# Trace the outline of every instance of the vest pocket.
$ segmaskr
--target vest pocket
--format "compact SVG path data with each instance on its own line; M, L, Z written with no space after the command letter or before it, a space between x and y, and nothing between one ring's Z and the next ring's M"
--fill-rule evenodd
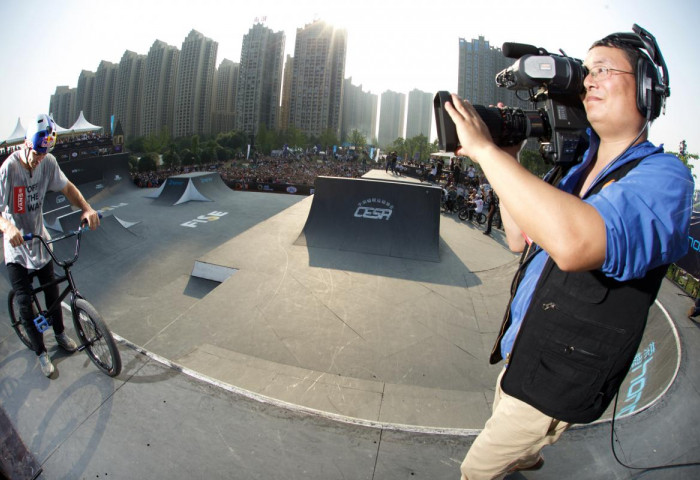
M561 353L548 351L542 352L539 363L535 369L529 382L524 382L523 391L537 404L549 405L555 403L559 410L574 410L590 406L599 395L605 377L601 370L590 365L591 361L596 359L598 355L580 351L573 346L573 350L567 350L566 346L562 345Z
M567 294L577 301L586 304L599 304L603 302L609 293L608 283L611 282L602 273L595 271L590 272L559 272L557 281L552 283L553 287Z

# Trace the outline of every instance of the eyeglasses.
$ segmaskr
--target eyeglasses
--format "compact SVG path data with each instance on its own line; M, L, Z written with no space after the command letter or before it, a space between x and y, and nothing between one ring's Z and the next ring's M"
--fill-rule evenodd
M630 72L612 68L604 66L597 66L587 70L587 76L590 75L593 80L598 81L602 81L608 79L612 74L612 72L615 72L623 74L634 74L634 72Z

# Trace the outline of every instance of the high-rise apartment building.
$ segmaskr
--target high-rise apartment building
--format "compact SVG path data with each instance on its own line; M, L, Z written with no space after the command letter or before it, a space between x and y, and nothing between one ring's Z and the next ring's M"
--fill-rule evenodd
M380 116L379 125L378 142L380 147L385 148L389 146L398 138L404 138L404 129L406 106L406 95L391 91L385 91L381 96Z
M329 130L335 135L339 135L342 110L342 98L347 42L347 31L333 27L322 21L317 21L297 29L295 44L292 79L289 102L289 115L288 124L297 128L307 135L317 137Z
M406 126L406 139L412 138L419 135L423 135L429 139L430 135L433 113L433 101L434 95L430 93L415 89L408 93L408 110Z
M70 119L69 124L72 125L77 119L80 112L82 112L86 120L92 123L94 119L92 118L92 107L94 95L95 72L86 70L82 70L79 76L77 87L76 98L75 118Z
M209 134L211 130L211 109L216 57L219 44L193 29L183 42L179 60L174 99L174 119L173 136L177 138L184 136Z
M459 55L458 94L473 104L486 105L495 105L500 102L513 107L528 108L528 102L518 99L513 91L497 87L495 80L496 74L512 64L514 60L504 57L500 48L491 46L483 36L479 36L479 38L468 41L463 38L459 38Z
M93 124L99 126L103 127L105 133L110 133L111 129L111 118L114 112L115 96L116 85L118 69L118 65L104 60L100 62L96 72L95 79L94 94L91 119Z
M164 129L172 133L174 122L174 103L175 85L180 54L179 49L157 39L151 47L146 58L143 85L143 96L141 107L140 135L144 136L158 133Z
M214 88L214 95L212 107L212 133L215 134L229 132L235 130L236 102L236 98L237 86L240 68L240 64L227 59L223 59L218 68L215 75Z
M287 131L289 127L290 107L290 103L292 79L294 58L290 55L287 55L284 68L280 113L279 120L279 129L282 131Z
M146 56L127 50L123 55L118 68L115 92L114 112L115 122L120 121L126 137L135 136L140 133L141 109L141 104L143 93L143 81L145 66Z
M357 86L352 84L352 79L351 77L344 80L341 131L341 140L348 141L354 129L360 132L366 139L368 143L372 143L376 136L376 123L378 104L378 96L369 92L364 92L361 85Z
M77 89L66 86L57 86L55 92L50 99L49 111L58 125L68 129L71 126L77 118L76 107Z
M260 23L256 23L243 38L238 84L236 98L236 129L250 135L257 133L260 126L264 125L269 130L275 130L279 128L279 115L285 41L284 32L275 32Z

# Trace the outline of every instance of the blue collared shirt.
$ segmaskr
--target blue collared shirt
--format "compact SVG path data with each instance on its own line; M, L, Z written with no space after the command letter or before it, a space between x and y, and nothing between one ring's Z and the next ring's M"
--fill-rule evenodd
M593 182L592 187L606 174L630 161L643 157L647 157L624 177L584 200L596 209L605 222L607 242L605 260L600 270L607 276L620 281L625 281L642 277L650 270L660 265L674 262L687 253L689 224L692 211L692 197L694 189L694 181L688 168L673 155L663 153L663 146L656 147L648 141L631 147L618 159L610 170L604 169ZM547 252L540 250L528 265L511 305L511 324L501 340L501 351L504 358L511 352L521 324L548 256ZM599 143L597 135L589 129L592 144L584 157L584 161L573 167L561 181L558 187L565 192L572 193L586 168L595 156Z

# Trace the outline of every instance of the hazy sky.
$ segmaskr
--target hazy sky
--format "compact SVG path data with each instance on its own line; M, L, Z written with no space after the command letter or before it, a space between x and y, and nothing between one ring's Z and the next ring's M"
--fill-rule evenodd
M700 63L693 33L700 25L700 5L692 0L671 0L664 2L645 0L589 0L585 2L543 0L455 1L450 0L408 1L383 0L342 2L328 0L184 1L176 0L64 1L53 4L22 0L2 0L0 7L3 29L0 58L4 66L0 82L0 140L11 134L19 116L24 126L34 114L48 111L50 97L58 85L76 86L81 69L96 71L101 60L118 63L126 49L146 55L156 38L179 48L192 28L218 42L217 67L224 58L239 62L242 39L257 18L266 17L265 25L274 30L286 32L286 53L293 54L296 30L318 18L349 32L345 75L376 95L388 90L405 93L415 88L429 92L457 89L458 39L483 37L496 47L507 41L534 44L555 53L561 48L570 56L584 58L590 43L616 31L630 31L635 22L655 35L668 65L672 95L667 103L667 114L656 121L651 130L651 141L665 144L668 150L677 151L680 140L687 139L689 152L700 153L700 130L696 116L700 113Z

